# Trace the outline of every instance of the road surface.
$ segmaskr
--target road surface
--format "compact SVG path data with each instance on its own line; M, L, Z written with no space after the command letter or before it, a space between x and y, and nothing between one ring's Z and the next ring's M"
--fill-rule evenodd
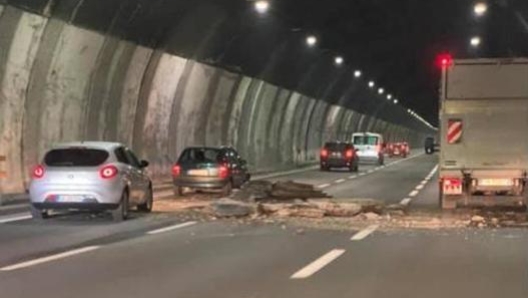
M309 297L480 297L528 297L528 231L521 229L495 229L420 230L406 229L383 231L371 226L363 230L343 231L304 229L267 224L248 225L225 221L207 222L191 222L162 214L140 215L136 213L131 221L115 224L105 218L82 215L59 217L40 223L22 217L24 213L7 213L0 216L0 281L1 297L211 297ZM415 155L407 159L388 159L385 167L361 166L359 174L342 171L326 172L311 170L280 177L314 184L337 198L375 198L391 203L405 203L414 208L433 210L437 209L436 156Z

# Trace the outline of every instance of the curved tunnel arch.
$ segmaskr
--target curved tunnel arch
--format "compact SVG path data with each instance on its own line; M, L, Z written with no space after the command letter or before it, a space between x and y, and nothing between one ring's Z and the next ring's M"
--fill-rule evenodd
M236 54L244 42L238 43L222 58L227 36L243 18L228 7L219 7L210 1L168 1L158 0L100 1L101 9L96 11L97 1L68 0L58 1L0 0L0 155L7 155L8 179L1 181L2 191L21 192L28 180L28 170L54 142L76 140L115 140L129 144L144 157L151 161L151 171L155 178L164 179L170 172L171 163L186 145L233 145L248 159L253 170L264 171L275 170L314 161L321 143L330 139L348 139L354 131L370 129L385 133L391 138L407 138L415 143L430 132L423 124L411 119L401 107L389 105L372 118L379 98L353 77L350 69L335 69L326 55L308 51L299 53L302 43L289 37L296 34L269 27L269 33L284 32L264 48L237 61ZM258 61L247 62L251 55L259 55ZM259 42L266 41L265 36L260 36Z

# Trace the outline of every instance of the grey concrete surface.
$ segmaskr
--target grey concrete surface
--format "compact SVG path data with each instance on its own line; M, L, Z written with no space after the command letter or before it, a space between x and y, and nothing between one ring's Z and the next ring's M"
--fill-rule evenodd
M349 241L358 230L318 230L278 224L245 224L224 221L201 223L155 235L147 235L148 231L178 223L177 220L158 215L142 216L135 215L135 219L121 224L109 224L106 219L90 219L80 216L53 219L44 225L29 221L22 221L0 225L0 268L81 247L98 246L96 250L12 271L0 271L0 286L3 296L16 298L23 297L164 297L314 297L444 297L467 298L526 297L528 293L526 280L528 256L525 249L528 244L528 229L488 229L466 228L443 230L376 230L361 241ZM437 156L420 155L408 160L387 160L390 166L367 173L376 167L366 168L366 175L337 184L331 183L350 175L350 173L309 171L290 175L292 179L322 183L329 182L328 191L336 193L363 192L369 197L375 197L391 202L404 197L430 173L437 161ZM329 252L337 249L344 251L341 255L305 279L291 279L292 275ZM435 177L413 198L411 206L433 210L437 206Z

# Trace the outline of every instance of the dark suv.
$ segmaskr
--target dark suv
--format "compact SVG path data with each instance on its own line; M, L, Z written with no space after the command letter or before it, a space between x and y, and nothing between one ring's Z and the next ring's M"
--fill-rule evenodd
M238 188L250 179L247 167L247 162L239 156L236 150L232 148L222 147L194 147L185 149L172 169L173 181L175 189L175 195L182 196L184 188L190 188L196 190L216 189L221 190L223 195L226 196L230 194L233 188Z
M351 171L358 171L359 160L357 155L357 151L353 145L349 143L339 142L329 142L325 144L320 153L320 166L321 170L326 171L330 170L332 168L347 168Z

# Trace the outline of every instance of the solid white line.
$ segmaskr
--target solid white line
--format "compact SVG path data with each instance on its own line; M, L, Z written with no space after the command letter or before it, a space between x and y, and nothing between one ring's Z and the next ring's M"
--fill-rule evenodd
M190 222L186 222L184 223L171 226L154 230L147 232L148 235L152 235L162 233L171 231L182 228L194 225L198 222L190 221Z
M311 276L323 268L342 255L346 251L343 249L334 249L319 258L300 270L293 274L290 278L293 279L303 279L307 278Z
M2 224L19 221L30 219L33 217L30 214L26 213L21 213L19 214L11 215L11 216L3 218L0 218L0 224Z
M29 267L37 265L44 263L53 261L85 253L96 250L100 248L100 246L90 246L81 248L49 256L28 261L0 268L0 271L11 271L15 270Z
M424 185L422 184L419 185L415 187L417 188L414 189L419 190L420 190L424 188Z
M379 225L371 225L355 234L351 239L353 241L359 241L364 239L372 233L377 229L378 229Z
M403 199L400 203L402 205L406 206L410 204L412 200L411 198L407 198Z
M416 197L414 196L418 195L419 191L414 190L407 196L412 197Z
M359 176L355 175L351 175L353 176L349 176L348 179L355 179Z
M317 188L324 189L322 188L326 188L330 186L330 184L320 184L322 185L318 185Z
M338 179L340 180L336 180L335 183L338 184L345 182L345 179Z

